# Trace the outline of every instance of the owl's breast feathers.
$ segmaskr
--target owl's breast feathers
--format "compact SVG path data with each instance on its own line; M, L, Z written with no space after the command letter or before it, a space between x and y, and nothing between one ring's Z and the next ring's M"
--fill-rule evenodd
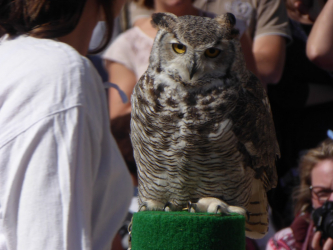
M164 81L146 72L135 87L132 98L132 121L136 128L136 133L141 133L140 140L147 140L152 144L158 144L159 151L168 152L187 160L190 164L197 160L195 164L202 160L203 164L219 162L221 166L227 164L236 164L239 160L244 167L251 167L255 172L255 178L262 180L266 190L276 186L277 178L275 167L275 157L280 154L277 142L269 105L266 94L257 78L251 75L243 85L226 84L237 79L220 79L221 83L208 84L197 88L188 88L180 84L170 83L166 80Z

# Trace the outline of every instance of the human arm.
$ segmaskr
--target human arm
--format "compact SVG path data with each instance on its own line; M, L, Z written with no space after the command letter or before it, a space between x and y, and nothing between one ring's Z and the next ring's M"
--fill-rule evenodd
M131 110L130 98L134 87L137 81L137 78L140 74L138 69L143 63L142 55L143 51L142 46L145 46L141 31L137 28L132 28L121 34L120 34L106 51L103 56L107 72L108 72L110 82L116 84L126 95L128 99L128 103L123 103L117 90L113 88L109 89L109 110L111 119L124 115L129 114ZM147 59L149 56L149 52L145 52L148 54Z
M291 34L285 4L283 0L277 0L273 1L269 0L260 0L256 9L256 22L253 36L253 52L258 72L259 77L264 85L278 83L282 75L285 61L286 45L288 40L291 40Z
M111 88L109 90L109 105L110 119L113 119L117 117L125 115L131 112L131 105L130 100L134 87L136 83L136 77L133 71L132 71L120 63L110 61L106 61L106 66L109 76L109 81L118 85L121 90L125 93L128 99L128 103L123 103L117 89Z
M255 39L253 43L253 52L256 65L258 73L258 75L264 86L267 86L267 84L276 84L280 79L282 75L285 60L285 56L286 40L283 36L275 35L264 35L266 36L261 36Z
M324 69L332 71L333 69L333 15L332 17L333 9L333 0L328 0L320 13L313 26L308 38L306 50L307 55L309 59L318 66Z
M332 250L333 248L333 239L331 238L329 238L325 241L324 242L322 246L321 243L321 236L322 236L321 232L317 231L314 235L311 244L313 250Z

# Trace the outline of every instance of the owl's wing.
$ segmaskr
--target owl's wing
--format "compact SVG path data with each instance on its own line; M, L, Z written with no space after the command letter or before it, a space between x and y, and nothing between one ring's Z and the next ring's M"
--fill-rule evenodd
M234 123L233 131L237 137L239 141L238 147L240 151L244 156L246 166L252 166L256 174L255 178L261 180L266 191L277 185L277 175L275 165L276 157L280 156L280 152L276 137L274 125L272 117L271 110L267 95L260 82L253 74L249 72L247 79L240 88L239 93L239 98L236 107L231 114L231 117Z
M266 194L267 191L276 186L277 182L277 176L275 164L276 156L280 156L279 147L276 138L274 125L272 117L270 105L266 93L258 79L251 73L250 72L243 74L242 80L243 84L239 88L239 97L235 108L231 114L234 125L233 131L239 140L238 147L244 158L245 165L252 167L255 172L255 177L252 182L252 189L250 198L246 208L250 215L249 219L246 223L246 236L252 238L261 238L267 233L269 224L268 217L268 204Z

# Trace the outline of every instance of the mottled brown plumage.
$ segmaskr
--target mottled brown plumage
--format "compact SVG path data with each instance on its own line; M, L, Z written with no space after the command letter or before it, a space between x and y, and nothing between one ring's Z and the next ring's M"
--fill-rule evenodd
M132 96L131 136L135 159L138 167L139 185L139 204L141 210L181 210L188 207L190 211L227 212L247 213L248 218L246 226L247 236L254 238L261 238L268 231L268 220L266 191L275 186L277 181L275 166L275 157L280 154L276 138L268 100L265 92L257 78L246 69L237 34L233 27L235 20L232 14L222 15L214 19L190 16L178 17L171 14L159 13L153 15L153 22L159 30L154 42L148 69L138 82Z

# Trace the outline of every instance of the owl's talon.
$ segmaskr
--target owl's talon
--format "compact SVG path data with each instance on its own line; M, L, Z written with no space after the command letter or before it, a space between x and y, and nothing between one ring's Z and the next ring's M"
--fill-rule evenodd
M138 212L139 210L139 212L144 211L146 211L147 208L145 204L142 204L139 208Z
M168 212L171 211L180 211L182 210L182 206L179 206L171 202L167 202L164 207L164 211Z
M222 208L219 204L216 208L216 214L222 214Z
M202 198L196 203L190 203L189 201L189 211L192 212L205 212L217 214L226 214L235 213L243 215L247 220L249 218L248 213L246 210L240 207L234 206L229 206L228 204L221 200L216 198L210 197L204 197L206 198Z
M142 211L164 211L164 209L166 205L164 203L154 200L153 200L147 199L149 200L142 201L142 203L139 207L139 212Z
M166 212L170 212L171 211L170 208L171 203L169 202L167 202L164 207L164 211Z
M189 201L188 204L188 211L191 213L195 213L196 211L196 204Z
M188 202L186 207L182 208L182 211L188 211L189 213L189 209L191 205L191 202L190 201Z
M190 200L187 205L187 209L190 213L190 211L192 204Z
M235 206L228 206L228 208L227 208L229 213L236 213L244 216L246 220L248 217L249 219L248 215L248 211L241 207Z

